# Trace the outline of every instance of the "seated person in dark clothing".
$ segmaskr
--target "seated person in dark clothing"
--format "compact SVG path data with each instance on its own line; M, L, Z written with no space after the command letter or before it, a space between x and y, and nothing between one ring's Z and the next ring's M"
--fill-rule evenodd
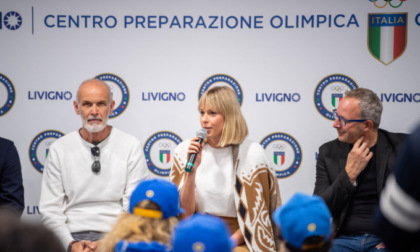
M16 148L13 142L9 140L0 137L0 209L6 209L14 212L19 218L23 212L24 206L24 190L22 181L22 177L21 166L18 153Z
M319 148L319 153L316 165L316 178L314 194L321 196L325 201L331 212L336 229L336 234L331 251L335 252L358 251L387 251L380 238L376 236L373 221L375 208L379 201L379 196L387 177L392 171L399 146L403 141L406 134L392 133L379 128L383 107L380 100L373 91L362 88L358 88L345 93L345 97L339 102L338 109L333 111L335 119L333 126L337 130L338 138L323 145Z
M17 218L15 218L15 214L8 210L2 209L0 212L0 251L5 252L64 252L64 249L58 239L53 232L41 224L37 223L30 223L22 222Z
M420 251L420 185L419 181L420 175L420 124L415 131L410 135L403 146L396 162L395 170L388 178L384 189L381 195L379 207L375 219L378 234L383 240L389 250L394 251Z

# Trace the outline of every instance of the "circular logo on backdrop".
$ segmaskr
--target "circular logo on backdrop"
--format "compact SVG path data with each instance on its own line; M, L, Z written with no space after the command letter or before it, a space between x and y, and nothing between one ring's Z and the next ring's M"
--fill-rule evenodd
M334 74L326 77L319 82L315 89L314 96L314 103L316 108L321 115L330 120L334 120L334 116L332 110L337 108L339 103L344 96L345 92L351 90L358 88L356 82L349 77L344 75L338 74Z
M145 157L149 170L153 173L159 176L169 176L172 165L172 158L173 152L175 148L182 140L179 136L171 132L166 131L162 131L156 133L149 137L144 146L144 151Z
M41 173L43 173L44 165L46 159L51 145L53 142L64 135L63 133L55 130L47 130L42 132L35 136L31 142L29 149L29 155L30 161L32 165L35 169Z
M223 86L227 85L231 87L235 92L238 98L240 105L242 105L243 101L243 94L242 89L239 84L235 79L230 76L223 74L216 74L206 79L201 86L199 90L198 99L202 98L201 97L212 85L217 86Z
M267 155L271 161L272 165L275 169L275 171L277 178L286 178L290 176L296 172L299 168L301 164L302 160L302 153L301 148L299 144L296 139L286 133L276 132L277 133L272 133L264 138L260 143L265 150Z
M118 116L124 112L128 105L129 101L129 92L128 87L124 81L123 79L116 75L109 73L106 73L98 75L95 78L103 81L107 83L110 87L112 96L116 103L116 104L112 113L109 117L111 119ZM117 102L120 101L120 103Z
M20 28L22 24L22 18L20 14L14 11L10 11L4 15L4 24L7 29L12 30L16 30ZM0 21L1 23L1 18Z
M15 89L11 81L4 75L0 73L0 83L4 85L5 91L6 92L0 92L0 116L2 116L9 112L12 107L14 104L16 96ZM2 89L1 85L0 89Z

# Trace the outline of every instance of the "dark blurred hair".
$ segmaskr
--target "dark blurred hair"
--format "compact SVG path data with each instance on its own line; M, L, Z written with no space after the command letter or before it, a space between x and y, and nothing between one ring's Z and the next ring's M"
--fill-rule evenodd
M284 241L286 247L289 251L290 252L327 252L331 249L332 245L333 238L335 237L335 225L333 222L332 226L332 230L333 230L330 237L328 241L325 241L325 237L323 236L310 236L305 239L303 243L304 247L305 248L297 248L287 243L284 239L282 235L280 230L278 237L283 241Z
M0 210L0 251L15 252L65 252L64 248L53 232L40 223L30 223L22 222L17 218L6 212Z
M329 240L325 242L325 237L321 236L310 236L304 240L303 245L305 248L298 249L291 245L286 242L286 246L290 252L303 252L301 251L310 252L327 252L331 249L332 243L332 239L329 239Z

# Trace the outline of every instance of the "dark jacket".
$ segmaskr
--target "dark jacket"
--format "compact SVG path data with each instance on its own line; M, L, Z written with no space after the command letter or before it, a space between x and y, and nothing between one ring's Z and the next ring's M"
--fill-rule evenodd
M352 196L356 189L352 184L345 170L346 163L348 154L351 149L351 145L346 143L341 142L337 139L322 145L319 149L318 159L316 165L316 178L314 194L321 196L325 201L331 212L336 229L336 233L338 236L345 218ZM397 133L393 133L380 129L378 131L378 137L376 145L376 154L377 192L379 196L385 184L386 177L391 173L394 166L397 151L407 134Z
M0 209L5 209L12 210L20 216L22 214L24 207L24 190L23 186L22 177L21 166L18 153L16 148L13 142L9 140L0 137Z
M418 241L420 240L420 185L419 181L420 175L420 124L415 131L409 136L402 147L397 159L395 168L391 177L387 180L385 189L380 199L380 208L378 208L376 215L376 226L378 234L384 242L387 248L391 251L420 251L420 245Z

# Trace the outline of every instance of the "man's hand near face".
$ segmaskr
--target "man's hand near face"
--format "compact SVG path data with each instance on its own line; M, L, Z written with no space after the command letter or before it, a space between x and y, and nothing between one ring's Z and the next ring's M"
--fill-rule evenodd
M367 143L363 141L363 136L357 140L352 149L348 155L347 161L345 169L350 179L351 183L354 183L359 175L366 167L371 158L372 158L373 154L368 147Z

